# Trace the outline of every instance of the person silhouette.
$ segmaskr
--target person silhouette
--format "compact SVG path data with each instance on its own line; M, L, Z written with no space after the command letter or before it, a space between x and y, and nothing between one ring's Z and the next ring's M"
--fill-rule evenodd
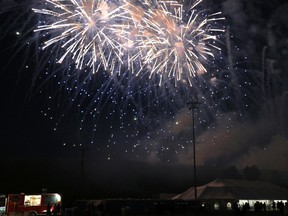
M51 204L49 202L47 206L47 210L46 214L49 216L51 215Z

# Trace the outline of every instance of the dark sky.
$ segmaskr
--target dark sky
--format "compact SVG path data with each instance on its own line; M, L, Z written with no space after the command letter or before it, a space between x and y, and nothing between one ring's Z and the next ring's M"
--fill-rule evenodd
M31 10L31 1L0 0L0 18L1 24L0 57L0 96L1 100L0 147L1 174L4 184L0 185L0 193L31 191L38 191L45 187L54 190L68 191L72 194L80 191L79 182L86 182L86 191L98 191L96 196L104 196L124 194L141 194L163 192L180 192L192 184L192 123L191 112L186 104L196 93L202 102L195 114L197 149L197 164L202 166L199 173L200 181L205 182L213 179L223 167L235 166L240 169L255 165L261 169L288 171L288 116L286 112L288 105L287 87L288 51L288 4L283 0L227 0L217 1L216 5L208 0L203 5L214 11L223 10L226 31L221 38L222 54L216 57L210 70L215 70L215 79L201 78L193 80L193 87L189 88L184 84L177 86L169 85L159 88L153 81L140 80L124 73L121 80L109 78L105 72L87 76L87 70L76 70L68 59L61 64L53 63L57 56L58 50L39 50L43 37L39 38L34 31L38 18Z

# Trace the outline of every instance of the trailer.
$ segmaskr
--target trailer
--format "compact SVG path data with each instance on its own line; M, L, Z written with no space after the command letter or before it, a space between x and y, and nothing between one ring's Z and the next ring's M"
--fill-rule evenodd
M8 194L5 207L5 214L8 216L14 216L18 215L27 216L48 215L52 213L53 211L54 215L60 215L61 213L61 197L58 193L54 193L32 194L26 194L23 193L19 194Z

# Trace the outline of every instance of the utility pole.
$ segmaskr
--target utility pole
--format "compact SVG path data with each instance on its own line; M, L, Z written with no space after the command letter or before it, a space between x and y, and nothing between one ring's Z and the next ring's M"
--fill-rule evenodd
M85 182L84 183L85 179L84 174L84 169L85 155L85 151L89 150L88 149L87 147L81 146L80 145L81 157L81 179L83 186Z
M197 109L200 102L197 100L195 100L187 103L189 106L189 110L192 110L192 132L193 138L192 136L193 142L193 159L194 177L194 189L195 201L197 198L197 184L196 167L196 149L195 132L195 109Z

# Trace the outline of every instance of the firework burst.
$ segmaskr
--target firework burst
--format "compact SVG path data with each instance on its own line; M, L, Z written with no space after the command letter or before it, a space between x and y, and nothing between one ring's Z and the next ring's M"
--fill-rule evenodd
M176 82L181 80L188 81L191 86L192 84L191 78L196 77L196 74L202 74L207 71L205 67L207 56L214 57L213 50L222 50L210 42L218 40L215 32L223 32L224 29L214 28L209 23L225 19L221 15L221 13L216 13L208 15L203 18L200 14L196 12L195 8L202 0L195 2L191 9L185 12L182 5L177 1L158 1L155 9L147 12L142 20L142 28L145 29L142 35L142 48L146 50L146 54L143 59L145 64L149 70L151 74L159 74L162 81L163 78L173 78ZM188 17L188 21L184 20L184 17Z
M195 10L196 6L200 4L202 0L196 0L189 10L185 11L180 1L162 1L158 0L137 2L124 1L114 2L106 0L46 0L45 8L32 10L38 14L46 15L44 19L40 22L35 32L45 32L50 37L44 42L43 49L52 46L61 46L63 52L59 57L58 62L62 63L65 58L72 58L78 70L87 67L92 68L92 73L97 72L100 68L113 74L119 74L123 68L138 76L148 72L151 78L155 75L160 78L159 85L164 81L174 79L176 85L178 81L184 81L192 85L192 78L207 71L205 67L208 57L214 57L214 50L221 50L214 43L217 39L217 33L225 31L223 29L213 27L214 23L224 19L219 12L204 16Z
M67 1L59 0L46 0L47 4L49 5L49 9L33 9L36 13L44 15L48 18L43 21L42 20L35 31L45 31L49 33L50 38L44 42L43 49L53 45L60 46L64 51L59 58L58 63L62 63L64 59L70 56L75 63L77 69L82 69L87 66L92 68L92 73L97 72L102 67L106 70L114 71L116 59L120 63L124 44L119 43L119 32L126 28L122 23L126 13L122 11L121 8L112 3L109 3L103 0L96 1L84 0L71 0Z

